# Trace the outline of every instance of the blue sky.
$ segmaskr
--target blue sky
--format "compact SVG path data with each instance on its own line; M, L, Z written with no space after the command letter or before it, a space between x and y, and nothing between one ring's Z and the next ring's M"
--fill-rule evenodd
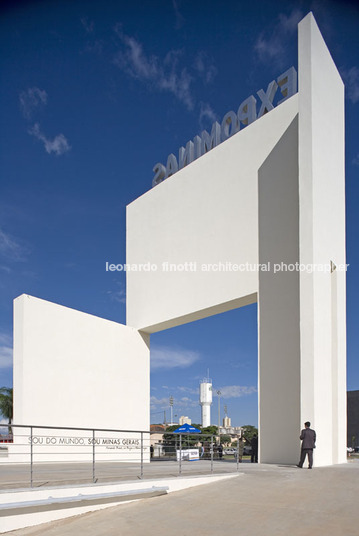
M359 10L355 3L331 1L297 2L236 1L200 2L186 0L148 1L36 1L18 2L14 0L0 5L1 68L0 102L1 112L0 136L0 385L12 385L12 300L25 293L125 324L125 279L122 273L105 271L105 262L125 263L125 206L151 188L154 166L210 125L279 75L292 65L297 66L297 22L312 10L346 85L346 151L348 300L348 389L359 389L358 345L359 258L358 251L359 218L357 209L359 193ZM151 422L162 422L164 409L169 419L169 395L174 396L174 415L187 415L199 423L198 385L209 369L215 388L220 388L233 425L257 424L257 310L255 305L156 334L151 339ZM213 422L217 422L217 400L213 407Z

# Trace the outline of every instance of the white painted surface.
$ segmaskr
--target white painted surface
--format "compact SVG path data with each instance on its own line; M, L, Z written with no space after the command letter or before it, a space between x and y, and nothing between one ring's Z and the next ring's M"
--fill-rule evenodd
M22 295L14 301L14 398L14 423L18 424L129 430L149 430L149 359L148 336L142 335L135 329L26 295ZM61 431L57 433L64 436L81 436L80 432ZM36 434L43 437L47 431L37 429ZM101 436L109 438L109 433ZM49 435L57 435L50 431Z
M343 83L313 17L310 13L299 23L299 184L300 206L300 260L304 263L328 263L332 261L338 266L345 263L345 187L344 164L344 88ZM301 424L308 419L319 434L315 456L316 464L321 465L346 462L346 273L337 271L333 274L301 274L300 280L301 334Z
M259 272L258 326L259 330L259 442L261 462L297 464L299 460L300 401L300 344L299 271L279 271ZM299 216L298 193L298 119L297 116L259 170L259 262L294 264L299 261Z
M204 381L200 383L200 395L201 415L201 419L202 427L206 427L210 426L211 422L211 416L212 394L212 383Z
M207 427L211 425L211 408L210 404L201 404L201 421L202 427Z
M206 272L201 270L202 263L216 265L228 262L235 264L258 263L258 169L298 112L298 96L295 95L270 112L136 200L127 207L127 264L149 264L159 267L157 271L127 272L127 324L150 333L197 319L255 302L258 288L258 275L256 271ZM161 269L164 262L181 265L187 262L197 263L197 271L166 272Z

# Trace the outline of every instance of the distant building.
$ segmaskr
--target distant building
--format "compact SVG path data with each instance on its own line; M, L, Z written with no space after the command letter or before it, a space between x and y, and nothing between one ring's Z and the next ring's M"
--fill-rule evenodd
M150 427L150 444L154 449L154 457L159 457L164 454L163 453L163 448L162 444L163 440L163 436L165 432L166 428L166 426L162 424L151 424Z
M359 447L359 390L354 391L348 391L347 394L347 447Z
M191 425L192 423L191 419L187 416L181 416L179 419L179 425L181 426L185 424L187 424Z
M151 424L150 427L150 444L153 445L158 442L162 442L166 427L164 425L160 424Z
M237 438L242 436L243 427L237 427L227 426L229 427L222 426L219 431L221 435L228 435L232 436L232 441L236 440Z
M227 416L226 415L223 419L223 427L226 428L231 427L231 418Z

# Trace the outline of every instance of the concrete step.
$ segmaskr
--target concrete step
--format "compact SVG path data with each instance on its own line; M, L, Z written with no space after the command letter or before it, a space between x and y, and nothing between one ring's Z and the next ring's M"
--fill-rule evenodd
M113 503L117 503L125 501L154 497L167 494L168 490L168 486L160 487L154 487L141 489L120 491L109 493L90 494L86 495L81 493L74 496L54 497L50 496L45 499L37 499L29 501L15 502L11 502L0 505L0 517L44 512L46 511L94 505Z

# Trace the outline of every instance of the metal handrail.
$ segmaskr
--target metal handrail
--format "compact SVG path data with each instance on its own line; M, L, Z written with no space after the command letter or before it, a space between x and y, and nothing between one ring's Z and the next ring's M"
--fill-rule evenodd
M133 462L139 464L139 473L137 478L143 479L145 463L151 460L144 455L150 455L150 436L157 433L150 430L136 430L105 428L96 428L65 426L4 423L0 425L0 429L13 427L15 441L8 450L13 450L14 461L17 455L25 456L25 464L30 466L29 477L31 489L34 485L35 467L39 464L45 467L46 474L55 472L53 466L46 467L46 464L58 463L75 462L82 461L86 464L91 463L92 467L91 482L96 483L101 472L98 468L100 462ZM183 472L183 453L186 449L186 439L190 435L196 444L193 436L197 436L208 448L208 457L204 456L202 461L210 461L210 473L214 473L214 450L215 442L213 434L197 433L178 433L163 431L168 440L161 444L167 449L170 460L174 454L178 464L178 475L181 476ZM126 434L136 435L137 446L133 451L126 442L122 450L112 449L107 453L105 439L115 439L100 436L104 434L122 434L115 440L130 439L122 436ZM85 432L86 435L79 434L84 442L79 444L61 442L62 435L56 434L52 435L44 433L37 434L40 430L47 431L53 430L71 432ZM61 438L53 443L44 439ZM25 438L22 443L15 439ZM52 452L51 448L53 444L57 447ZM65 467L61 471L67 472L69 468ZM23 458L18 458L19 463L23 463ZM20 430L26 430L30 431L24 434ZM237 472L239 460L237 451ZM20 451L21 447L25 447L25 451ZM203 464L199 471L203 472ZM38 443L39 438L44 440ZM19 428L19 433L14 432ZM120 457L125 453L125 458ZM187 445L190 449L190 441ZM67 437L67 433L62 436ZM68 450L58 450L64 448ZM106 466L102 466L106 470Z

